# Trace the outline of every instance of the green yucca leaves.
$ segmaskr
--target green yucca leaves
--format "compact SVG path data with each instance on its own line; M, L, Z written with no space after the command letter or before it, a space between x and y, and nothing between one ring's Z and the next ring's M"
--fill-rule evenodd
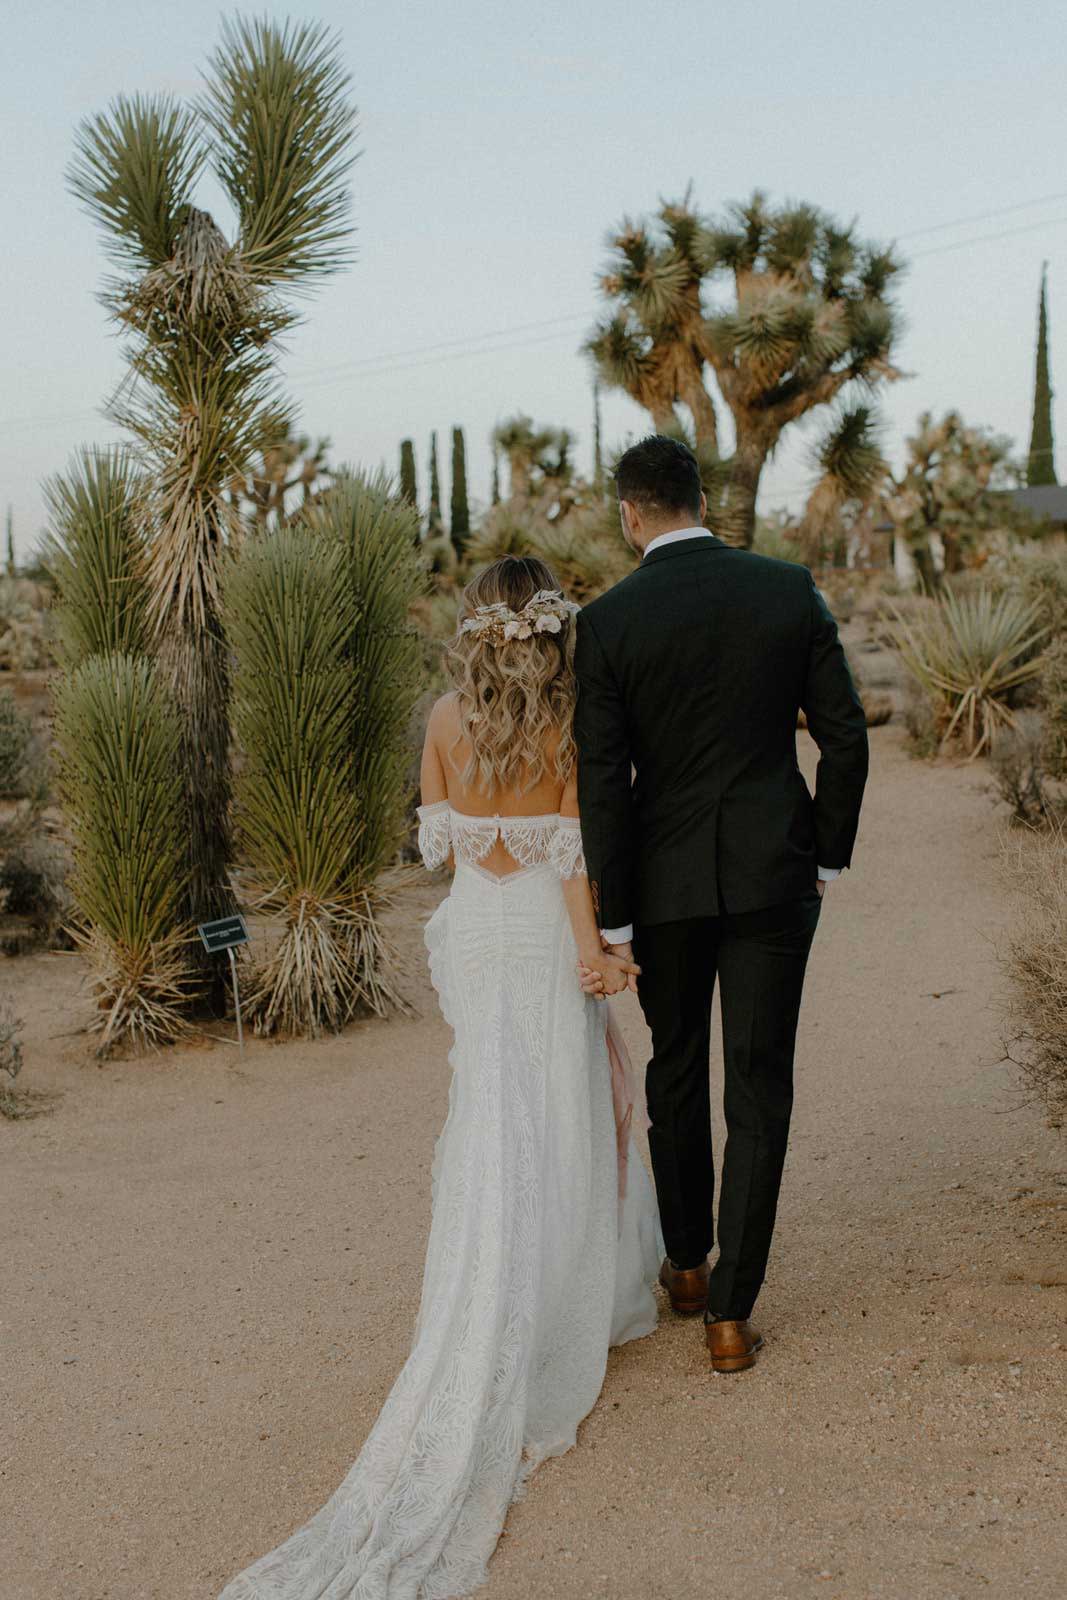
M359 971L350 956L351 931L359 906L361 818L355 784L353 740L356 688L347 654L360 612L341 546L310 539L304 531L282 528L246 542L225 578L225 613L236 665L233 694L235 730L245 758L235 781L238 836L262 908L282 917L283 935L258 973L246 1004L257 1030L319 1033L323 1026L338 1029L350 1017L361 996Z
M406 826L409 764L408 721L421 686L421 651L419 639L409 620L410 605L426 588L426 577L412 537L418 513L392 495L388 479L382 474L345 476L308 512L307 527L342 547L361 616L350 640L349 658L356 689L356 713L353 728L356 785L362 830L361 871L366 890L393 860Z
M237 20L223 25L223 42L214 54L200 110L212 135L215 170L239 214L242 262L257 282L293 284L337 270L350 259L346 176L356 156L350 145L356 116L346 97L349 79L341 64L337 40L319 25Z
M354 779L353 729L356 694L347 652L360 614L342 550L311 541L304 532L282 529L246 543L227 577L225 593L228 628L236 662L233 705L236 734L245 756L236 787L239 834L245 856L262 890L273 891L283 905L296 893L326 901L343 901L358 881L360 822Z
M116 98L108 111L82 121L76 135L76 154L67 175L71 190L110 236L109 248L115 259L128 268L151 269L165 262L172 251L183 208L204 165L207 154L197 114L163 95Z
M137 655L147 648L145 557L142 513L145 485L130 455L121 449L80 451L65 474L56 475L44 485L51 523L44 555L56 582L59 596L57 612L60 653L65 666L72 669L90 656L112 652Z
M905 618L895 606L888 631L909 673L942 706L943 746L958 734L972 758L989 748L998 727L1015 722L1010 703L1013 691L1042 670L1043 658L1036 652L1050 630L1040 624L1040 607L1009 592L996 594L989 588L958 595L948 591L912 618Z
M91 656L66 677L56 691L56 734L60 755L60 787L73 833L73 894L85 924L78 936L92 966L100 1003L94 1026L103 1031L102 1052L124 1038L143 1045L167 1042L183 1032L182 1013L195 987L190 974L190 929L183 924L187 877L187 818L183 791L180 720L152 662L126 653Z

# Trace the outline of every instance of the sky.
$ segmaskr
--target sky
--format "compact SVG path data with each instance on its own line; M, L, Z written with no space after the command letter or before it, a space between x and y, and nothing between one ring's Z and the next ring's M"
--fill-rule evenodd
M748 6L658 0L654 7L579 0L510 8L483 0L406 4L401 0L295 0L260 12L320 20L338 32L359 112L361 154L351 178L358 259L303 305L304 323L289 336L281 367L305 432L331 438L333 460L395 469L400 438L414 438L423 491L431 430L438 430L446 497L451 426L465 427L472 497L489 496L489 432L516 410L576 432L579 465L591 463L590 372L579 345L601 306L596 285L610 227L692 187L697 204L711 215L754 190L817 204L877 241L897 240L910 268L897 293L906 328L897 356L908 377L883 394L884 447L895 462L920 411L953 408L1027 447L1030 421L1037 297L1042 261L1048 259L1052 362L1060 469L1067 472L1067 175L1063 80L1067 16L1062 0L808 0L767 0ZM64 187L75 125L121 92L194 95L225 11L201 0L43 0L7 12L0 99L0 183L6 223L0 270L3 291L0 507L11 505L20 559L30 554L46 516L41 484L81 446L119 437L99 409L124 371L117 339L96 296L107 268L98 231ZM801 506L813 479L814 426L792 428L764 476L760 509ZM606 394L602 413L607 446L648 430L648 416L621 394ZM228 232L233 221L209 179L198 197Z

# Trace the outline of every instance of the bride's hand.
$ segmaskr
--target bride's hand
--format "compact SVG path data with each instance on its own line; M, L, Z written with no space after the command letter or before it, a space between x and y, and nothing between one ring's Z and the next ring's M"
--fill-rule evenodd
M592 957L588 961L580 959L578 965L578 975L583 992L598 999L619 993L627 987L636 988L636 979L642 969L632 960L603 951L596 957L596 966L592 965Z

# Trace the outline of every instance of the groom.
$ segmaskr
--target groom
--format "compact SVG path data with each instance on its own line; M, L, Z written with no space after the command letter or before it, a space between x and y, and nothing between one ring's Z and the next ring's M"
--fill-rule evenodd
M729 547L702 527L706 506L696 460L684 443L656 434L627 449L615 471L624 535L643 560L632 574L580 612L577 634L579 793L583 840L593 898L607 947L639 962L638 993L654 1045L647 1073L650 1149L666 1249L661 1278L677 1313L703 1312L712 1367L725 1372L752 1366L763 1341L748 1319L765 1275L788 1137L795 1038L806 963L827 883L849 865L868 767L866 724L832 617L807 568ZM710 1271L714 1190L709 1081L710 1015L715 978L719 981L724 1053L726 1142L718 1215L718 1256ZM812 798L796 761L796 727L801 708L821 753Z

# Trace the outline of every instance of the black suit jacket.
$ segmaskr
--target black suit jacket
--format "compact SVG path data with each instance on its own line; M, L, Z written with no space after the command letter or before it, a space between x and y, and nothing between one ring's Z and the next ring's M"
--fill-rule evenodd
M654 550L632 574L578 615L576 644L578 777L583 842L600 926L609 928L755 910L803 896L816 884L817 866L844 868L851 858L868 766L866 722L831 615L807 568L731 548L716 538L694 537ZM796 758L797 713L802 707L820 752L814 798L809 792Z

